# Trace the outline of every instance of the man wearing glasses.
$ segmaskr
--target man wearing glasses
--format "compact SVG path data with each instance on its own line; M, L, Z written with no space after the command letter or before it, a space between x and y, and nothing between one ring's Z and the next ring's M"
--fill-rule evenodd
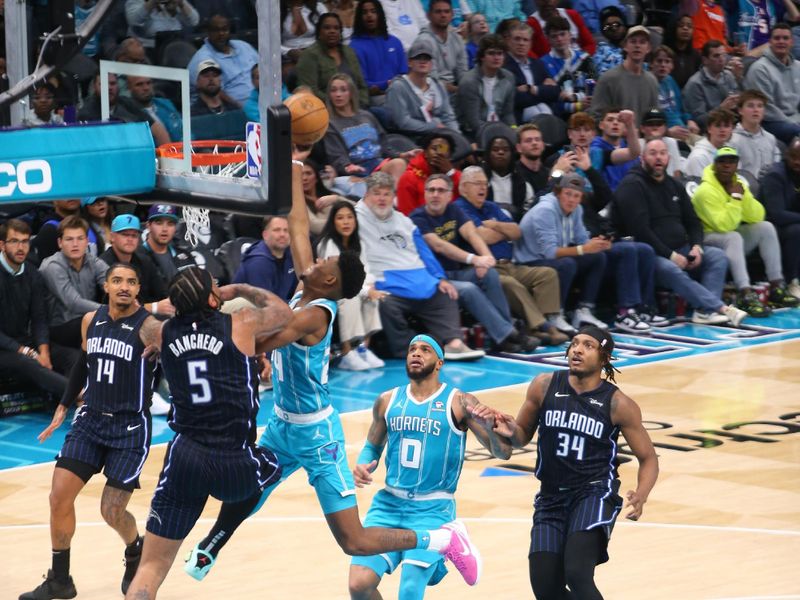
M68 373L77 357L77 352L60 346L51 353L48 330L45 285L40 273L26 261L30 248L31 229L26 222L15 219L11 219L0 226L0 304L4 307L0 314L0 374L13 373L14 377L33 385L38 389L60 397L66 388L67 380L63 373Z
M596 52L593 57L598 77L603 73L621 64L623 60L622 44L627 32L627 25L624 13L618 8L614 6L609 6L600 11L599 17L600 29L604 39L600 40Z

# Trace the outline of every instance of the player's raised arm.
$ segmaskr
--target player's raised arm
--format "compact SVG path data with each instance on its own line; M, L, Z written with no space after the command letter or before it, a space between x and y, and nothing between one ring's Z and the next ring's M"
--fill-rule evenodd
M391 392L383 392L376 400L373 406L373 420L370 426L365 444L356 461L353 473L356 486L361 487L372 483L371 474L377 467L387 439L387 429L385 415Z
M280 297L264 289L247 284L240 283L227 285L220 288L220 298L224 301L229 301L235 298L243 298L254 304L255 308L243 309L234 313L241 322L250 328L252 333L258 338L271 336L283 330L292 316L292 311Z
M611 417L613 422L620 427L621 432L638 461L637 486L635 490L629 490L626 494L626 504L632 509L625 515L627 519L636 520L642 515L643 507L658 477L659 465L655 449L649 436L642 423L641 411L638 405L622 392L618 390L613 397Z
M453 403L453 411L456 422L467 426L473 433L483 446L489 450L495 458L508 459L512 452L512 446L509 438L503 435L504 431L498 432L495 428L495 416L498 412L480 403L474 395L459 391Z
M310 229L308 211L302 186L302 175L303 165L301 161L292 160L292 205L289 215L290 246L295 269L298 276L306 271L313 263L313 254L310 239Z

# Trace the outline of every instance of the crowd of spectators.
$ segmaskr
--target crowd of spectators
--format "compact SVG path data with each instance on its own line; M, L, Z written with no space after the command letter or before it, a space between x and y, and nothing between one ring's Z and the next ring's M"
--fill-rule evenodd
M415 329L425 328L441 340L448 359L479 358L485 347L512 354L563 343L584 323L641 334L670 323L663 291L682 297L694 311L687 316L697 323L738 326L745 317L764 317L777 307L797 307L800 295L800 69L793 41L800 15L791 2L765 1L764 20L755 28L744 2L677 1L668 22L650 23L647 2L524 0L280 0L283 96L301 87L325 100L332 123L322 142L295 151L304 162L303 183L317 254L324 259L347 249L359 251L369 273L361 294L341 306L338 329L343 369L360 370L383 366L380 357L402 356ZM286 219L276 214L257 221L212 215L213 240L193 250L181 242L179 210L161 203L146 211L100 198L55 200L48 215L36 209L0 226L0 299L34 298L0 323L0 364L55 392L79 338L80 316L102 301L102 275L112 262L131 262L143 273L142 302L156 315L171 315L163 284L188 264L217 269L221 279L258 285L289 299L296 284ZM250 2L194 3L190 0L127 0L83 50L87 58L174 65L169 43L194 44L183 65L190 72L192 118L206 118L243 111L251 121L260 117L256 16ZM176 91L151 78L109 75L112 119L149 122L156 145L180 139L182 123ZM73 105L81 122L100 119L98 75L72 88L61 74L35 86L27 126L58 126ZM80 2L83 19L93 3Z

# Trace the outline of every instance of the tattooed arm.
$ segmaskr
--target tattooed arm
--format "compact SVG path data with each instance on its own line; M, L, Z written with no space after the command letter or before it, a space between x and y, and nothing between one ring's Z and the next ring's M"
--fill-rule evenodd
M383 392L373 404L373 419L368 432L366 441L353 469L354 482L358 488L372 483L371 473L376 469L385 445L388 433L385 418L385 413L390 397L390 392Z
M283 329L288 322L292 315L292 311L284 301L276 295L264 289L246 284L232 284L220 288L220 296L223 301L228 301L238 297L244 298L255 305L255 309L243 309L234 313L235 319L241 322L243 326L249 329L250 333L258 337L270 336Z
M478 415L475 410L480 407L489 408L481 404L477 398L471 394L458 391L452 405L454 421L460 426L465 427L472 431L481 444L491 452L496 458L507 459L511 456L512 448L510 440L497 432L494 411L478 411Z

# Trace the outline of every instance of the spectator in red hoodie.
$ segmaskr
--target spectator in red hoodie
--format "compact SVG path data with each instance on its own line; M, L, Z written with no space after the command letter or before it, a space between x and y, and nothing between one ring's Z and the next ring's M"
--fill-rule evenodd
M539 58L545 55L552 49L544 32L544 26L547 20L556 16L564 17L569 23L573 42L590 55L594 55L597 48L596 41L580 14L572 9L557 8L558 0L535 0L538 9L529 16L527 22L533 30L532 52Z
M455 143L452 137L448 133L435 131L425 135L420 144L423 151L415 156L408 164L406 170L400 178L397 187L397 210L408 216L414 209L425 205L424 190L424 184L429 175L436 173L443 173L449 176L456 188L460 180L461 172L452 165L451 158Z

